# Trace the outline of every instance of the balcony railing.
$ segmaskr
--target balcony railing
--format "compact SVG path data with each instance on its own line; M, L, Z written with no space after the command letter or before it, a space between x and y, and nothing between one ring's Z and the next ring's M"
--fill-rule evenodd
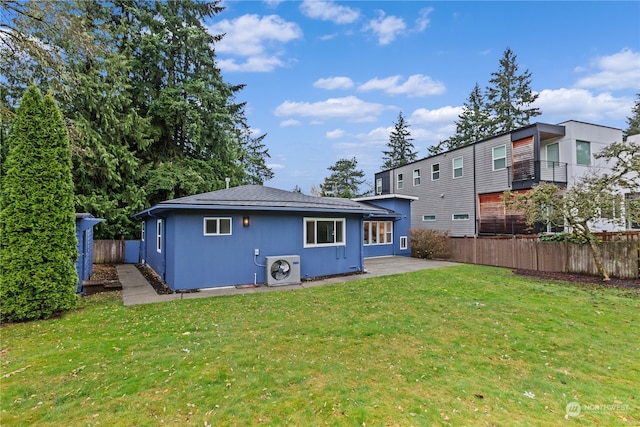
M524 161L516 162L511 166L508 167L509 173L510 185L518 182L529 181L532 183L543 181L557 183L567 183L567 163L550 161L542 161L526 160Z

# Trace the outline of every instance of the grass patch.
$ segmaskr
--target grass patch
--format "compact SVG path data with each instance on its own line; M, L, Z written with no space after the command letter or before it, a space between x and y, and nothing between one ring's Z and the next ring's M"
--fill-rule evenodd
M177 301L125 308L117 294L103 294L84 299L84 308L55 320L9 325L2 328L0 422L3 426L106 425L329 425L554 425L562 422L583 425L640 424L640 343L640 299L615 289L587 288L516 276L504 269L466 265L363 280L308 289ZM566 418L566 404L577 401L582 407L579 415Z

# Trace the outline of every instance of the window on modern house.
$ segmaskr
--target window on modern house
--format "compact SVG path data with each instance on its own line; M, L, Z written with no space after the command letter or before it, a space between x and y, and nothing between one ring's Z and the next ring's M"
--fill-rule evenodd
M423 215L422 221L436 221L436 215Z
M458 178L463 177L463 159L462 157L458 157L453 159L452 164L453 162L453 178Z
M554 143L546 145L546 168L553 168L559 166L559 143Z
M393 221L363 221L363 241L364 245L393 244Z
M469 214L465 214L467 213L463 214L453 214L452 219L455 220L469 220Z
M304 221L304 247L321 246L340 246L345 244L345 218L305 218Z
M506 145L501 145L503 146L494 147L492 151L493 161L493 171L504 169L506 168Z
M407 236L401 236L400 239L400 249L402 250L406 250L408 247L408 240Z
M415 169L413 172L413 185L416 186L420 185L420 171L419 169Z
M231 218L223 217L225 218L205 217L204 220L204 236L232 235L232 222Z
M438 162L437 164L433 164L431 167L431 176L432 174L431 180L434 181L439 180L440 176L440 166Z
M157 243L157 252L160 253L162 252L162 238L163 226L163 222L160 218L157 221L157 228L156 226L157 234Z
M376 181L376 194L380 195L381 193L382 195L382 188L383 182L382 178L377 178Z
M142 222L141 231L141 241L145 241L145 230L146 222L144 221Z
M403 174L401 173L400 172L397 176L397 189L403 189Z
M577 140L576 143L576 161L578 165L587 165L587 166L591 164L591 155L590 142Z

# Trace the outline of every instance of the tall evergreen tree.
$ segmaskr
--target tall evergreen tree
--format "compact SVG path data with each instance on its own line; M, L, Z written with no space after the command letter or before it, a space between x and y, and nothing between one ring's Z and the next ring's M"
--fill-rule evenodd
M35 86L30 86L22 99L9 138L9 152L6 163L6 172L2 181L2 208L0 218L0 271L0 311L3 321L17 321L46 318L57 312L72 308L76 302L75 290L79 279L74 266L77 256L70 149L66 126L61 113L51 95L44 97Z
M130 35L132 45L138 47L132 52L134 57L133 89L138 110L150 120L156 135L151 145L139 154L149 171L145 185L151 205L167 198L184 196L193 191L210 191L224 187L224 178L229 177L232 184L242 183L245 176L244 166L240 160L243 156L242 129L246 125L243 113L244 103L235 103L234 96L244 85L230 85L224 81L216 65L213 45L223 36L211 36L202 23L222 11L219 0L207 3L190 0L176 2L139 3L129 11L140 23L142 31Z
M264 162L269 154L263 143L264 135L252 141L245 138L248 126L243 111L244 104L236 102L234 96L243 86L226 84L216 66L214 45L222 36L210 36L202 23L222 10L219 1L144 2L136 0L108 0L99 2L76 0L65 2L0 2L0 12L6 11L11 20L0 22L0 46L13 54L0 56L0 95L12 111L28 82L35 81L40 87L53 90L68 125L72 147L77 208L108 220L96 228L97 236L104 238L137 235L136 228L129 218L132 212L165 199L223 188L224 178L229 177L233 185L269 179L273 175Z
M401 111L397 120L394 124L394 128L390 133L387 145L389 149L383 151L383 158L384 162L382 166L383 169L390 169L401 166L416 160L417 156L411 135L408 129L410 125L406 121Z
M627 117L627 121L628 127L624 132L625 137L631 135L640 134L640 92L637 96L637 99L634 106L632 110L632 115L629 117Z
M477 82L473 90L470 94L468 99L463 106L463 112L459 115L459 119L456 123L456 133L451 137L442 141L438 144L429 148L430 154L436 154L447 151L487 138L495 133L495 124L491 119L490 114L485 104L484 94L482 92Z
M327 169L332 172L329 176L325 178L324 183L320 185L320 195L326 197L354 198L364 195L360 191L360 186L365 182L363 170L357 170L357 161L355 157L351 159L341 159Z
M496 133L507 132L530 124L530 119L541 114L540 109L531 106L539 96L531 90L531 73L526 69L522 74L518 74L517 56L508 47L500 60L500 65L498 71L492 73L487 90L487 107L493 119Z

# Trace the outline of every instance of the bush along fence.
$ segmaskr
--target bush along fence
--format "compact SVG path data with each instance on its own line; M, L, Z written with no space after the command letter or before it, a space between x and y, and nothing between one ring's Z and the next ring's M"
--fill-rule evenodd
M450 237L451 243L450 260L457 262L550 272L557 272L598 275L591 251L587 244L573 243L567 240L559 241L545 241L536 236L529 236L481 237ZM612 277L631 279L640 279L640 232L626 232L622 233L604 233L597 235L601 240L600 247L605 267Z
M134 263L138 263L140 256L140 241L136 240L93 240L93 264L111 264Z

